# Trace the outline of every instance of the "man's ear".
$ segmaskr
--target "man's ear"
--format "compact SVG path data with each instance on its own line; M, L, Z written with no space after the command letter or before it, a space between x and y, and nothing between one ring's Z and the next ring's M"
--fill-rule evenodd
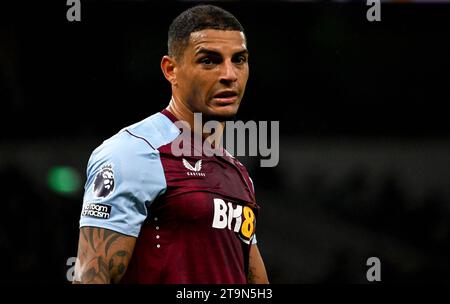
M165 77L173 86L177 86L176 71L177 73L177 63L176 61L173 57L166 55L162 57L161 64L161 68L163 73Z

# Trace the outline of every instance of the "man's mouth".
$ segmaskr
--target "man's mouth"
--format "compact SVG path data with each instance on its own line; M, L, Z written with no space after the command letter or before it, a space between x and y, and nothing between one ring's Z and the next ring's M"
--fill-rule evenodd
M232 90L226 90L216 93L213 97L214 99L220 103L229 104L227 103L232 103L236 101L238 97L238 93L236 91Z

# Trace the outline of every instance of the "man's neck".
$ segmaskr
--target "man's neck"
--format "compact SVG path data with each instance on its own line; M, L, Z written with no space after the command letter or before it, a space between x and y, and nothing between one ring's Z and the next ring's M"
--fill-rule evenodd
M166 109L174 115L178 120L188 124L190 128L193 132L202 132L202 136L205 140L207 137L210 142L220 143L223 135L224 128L225 122L220 122L214 126L214 133L212 134L208 132L203 132L203 126L208 120L203 121L206 117L202 116L201 126L199 123L195 124L194 117L194 113L183 103L175 99L175 97L172 97Z

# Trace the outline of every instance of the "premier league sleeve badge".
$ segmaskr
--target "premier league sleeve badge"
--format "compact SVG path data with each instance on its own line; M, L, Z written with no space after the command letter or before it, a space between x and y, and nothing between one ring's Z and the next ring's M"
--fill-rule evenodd
M96 175L94 183L94 187L93 191L95 196L101 198L105 198L109 196L113 191L115 186L114 174L113 170L112 165L107 165L103 166L100 172Z

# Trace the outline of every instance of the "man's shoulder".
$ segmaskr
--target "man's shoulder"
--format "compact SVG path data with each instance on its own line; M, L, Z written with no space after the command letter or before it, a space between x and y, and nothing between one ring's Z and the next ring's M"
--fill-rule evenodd
M92 155L98 156L107 155L114 155L121 158L136 155L141 155L151 153L157 153L159 147L173 141L178 136L180 131L171 120L161 113L156 113L138 122L121 129L118 133L107 139L93 151Z
M168 117L161 113L158 112L138 122L123 128L117 133L103 142L104 145L117 145L132 144L136 142L144 143L154 150L156 150L161 146L171 142L179 135L180 131Z
M167 116L162 113L158 112L136 123L122 129L118 134L125 132L130 136L143 141L150 145L153 149L157 149L161 146L171 142L179 135L180 131L175 125Z

